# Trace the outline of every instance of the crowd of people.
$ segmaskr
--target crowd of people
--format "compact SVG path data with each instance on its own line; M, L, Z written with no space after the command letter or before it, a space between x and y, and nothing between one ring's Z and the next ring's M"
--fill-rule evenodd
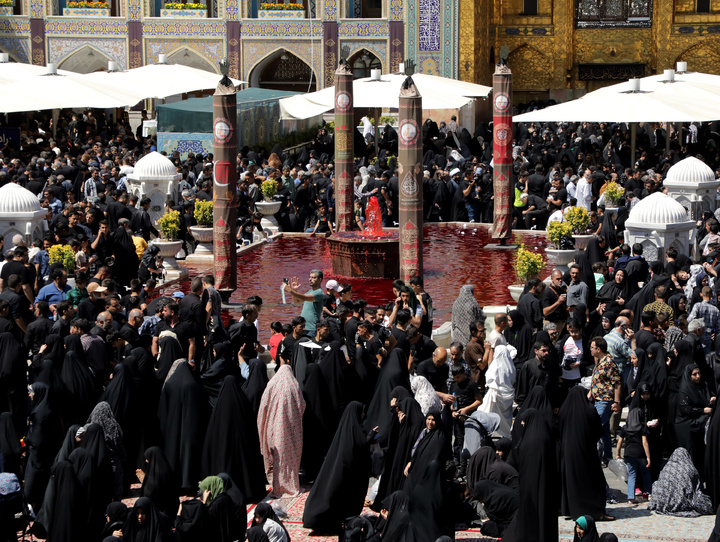
M302 524L316 533L344 534L351 539L397 542L453 540L456 530L478 526L484 535L513 541L558 539L558 516L574 520L576 541L614 540L612 534L599 535L594 522L613 520L605 505L618 499L605 482L605 467L627 475L626 501L633 505L644 499L658 513L688 516L713 513L720 503L720 416L715 416L720 336L715 279L720 271L720 224L709 212L698 226L696 259L668 248L664 263L644 261L642 246L623 244L624 220L635 202L660 189L667 168L688 153L702 158L715 169L720 163L711 126L689 126L687 134L674 134L667 154L661 126L640 130L638 163L629 164L629 131L623 125L516 125L514 228L544 228L554 211L581 204L593 214L592 240L566 274L553 270L550 284L530 279L515 311L498 315L489 331L471 285L463 286L452 308L453 343L446 349L433 343L433 303L421 276L394 282L386 305L368 306L347 283L324 279L321 269L309 272L307 288L295 277L284 288L302 308L290 322L273 322L269 351L276 368L270 379L259 334L263 299L252 295L233 319L224 314L212 274L191 279L188 294L162 286L162 260L151 240L159 235L148 213L151 201L129 194L127 176L141 157L155 149L153 140L90 111L60 116L56 128L42 115L23 118L23 148L5 145L0 164L0 185L14 182L32 191L47 211L47 233L43 239L0 239L0 481L11 498L0 500L0 541L16 540L15 504L25 502L29 511L21 516L36 537L55 541L262 540L288 542L291 535L268 499L308 494ZM335 213L332 134L322 129L310 147L293 154L242 149L238 156L238 243L249 242L262 226L254 208L266 179L277 182L278 220L284 231L332 232ZM481 123L473 136L453 118L447 123L424 122L424 202L427 221L491 222L492 215L491 128ZM364 228L364 207L378 203L384 227L398 222L397 132L387 125L375 156L372 130L356 134L356 228ZM212 156L170 155L183 179L165 207L181 212L184 250L192 253L193 202L212 199ZM626 190L617 213L604 212L601 193L610 180ZM73 263L49 260L55 245L72 247ZM252 526L247 523L247 506L254 503ZM129 509L121 500L140 496Z

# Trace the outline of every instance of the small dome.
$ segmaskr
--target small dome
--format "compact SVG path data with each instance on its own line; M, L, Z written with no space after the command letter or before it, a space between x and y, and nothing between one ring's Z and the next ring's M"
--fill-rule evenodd
M41 205L37 197L30 191L15 183L9 183L0 188L0 216L12 213L32 213L41 210Z
M153 151L139 160L135 164L133 173L129 174L134 178L139 179L147 179L172 178L177 174L176 167L170 159L156 151Z
M681 204L671 197L661 192L656 192L642 199L631 211L628 218L628 222L639 225L646 224L661 224L665 225L672 224L683 223L689 220L686 209Z
M666 181L677 182L695 183L702 182L713 182L716 180L713 170L706 164L702 161L696 158L691 156L680 161L670 168L667 173Z

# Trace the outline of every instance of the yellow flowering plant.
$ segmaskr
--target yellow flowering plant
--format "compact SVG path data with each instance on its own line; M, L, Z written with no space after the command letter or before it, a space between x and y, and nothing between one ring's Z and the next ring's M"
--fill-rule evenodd
M567 209L565 213L565 220L572 225L573 234L584 235L590 220L589 214L585 208L581 206L575 206Z
M67 6L70 8L85 9L109 9L110 7L109 3L105 2L68 2Z
M195 202L194 209L194 217L199 225L207 227L212 226L213 222L213 200L199 200Z
M162 236L165 240L176 240L179 234L180 226L180 212L176 210L172 210L165 213L158 221L161 230Z
M625 191L624 188L615 182L610 182L605 189L604 194L606 202L613 205L617 203L620 198L624 196Z
M207 10L207 5L200 3L186 3L172 2L168 2L164 4L165 9L190 10Z
M261 10L296 11L304 10L304 4L286 3L285 4L279 3L261 3L260 8Z
M515 256L514 269L519 282L524 284L530 279L538 276L545 266L545 260L541 254L527 250L523 243L518 250Z
M548 238L558 250L560 247L561 240L566 237L571 237L573 232L573 226L569 222L565 221L561 222L557 221L552 221L547 225Z
M7 7L14 6L14 0L0 0L0 7Z
M277 182L268 178L267 180L263 181L261 185L261 190L266 200L270 200L277 192Z
M49 262L50 264L59 263L69 272L75 271L75 253L69 245L65 245L55 244L48 250Z

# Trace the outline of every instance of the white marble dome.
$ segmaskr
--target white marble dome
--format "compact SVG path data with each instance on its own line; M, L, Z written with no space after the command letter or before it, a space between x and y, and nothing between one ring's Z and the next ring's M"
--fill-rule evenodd
M30 191L15 183L9 183L0 188L0 215L5 215L17 213L32 213L41 210L41 204L37 197Z
M684 223L689 220L687 212L684 206L671 197L661 192L656 192L642 199L631 211L627 222L640 225L645 224L658 224L667 225L671 224Z
M716 180L713 170L706 164L702 161L694 157L690 156L680 161L671 167L667 173L666 181L681 183L713 182Z
M171 160L157 151L153 151L139 160L135 164L133 173L128 175L129 178L144 180L165 179L171 179L177 175L176 167Z

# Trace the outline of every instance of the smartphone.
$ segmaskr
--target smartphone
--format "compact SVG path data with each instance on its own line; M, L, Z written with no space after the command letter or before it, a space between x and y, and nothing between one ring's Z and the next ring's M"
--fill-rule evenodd
M289 284L289 280L288 278L284 278L282 279L285 284Z

